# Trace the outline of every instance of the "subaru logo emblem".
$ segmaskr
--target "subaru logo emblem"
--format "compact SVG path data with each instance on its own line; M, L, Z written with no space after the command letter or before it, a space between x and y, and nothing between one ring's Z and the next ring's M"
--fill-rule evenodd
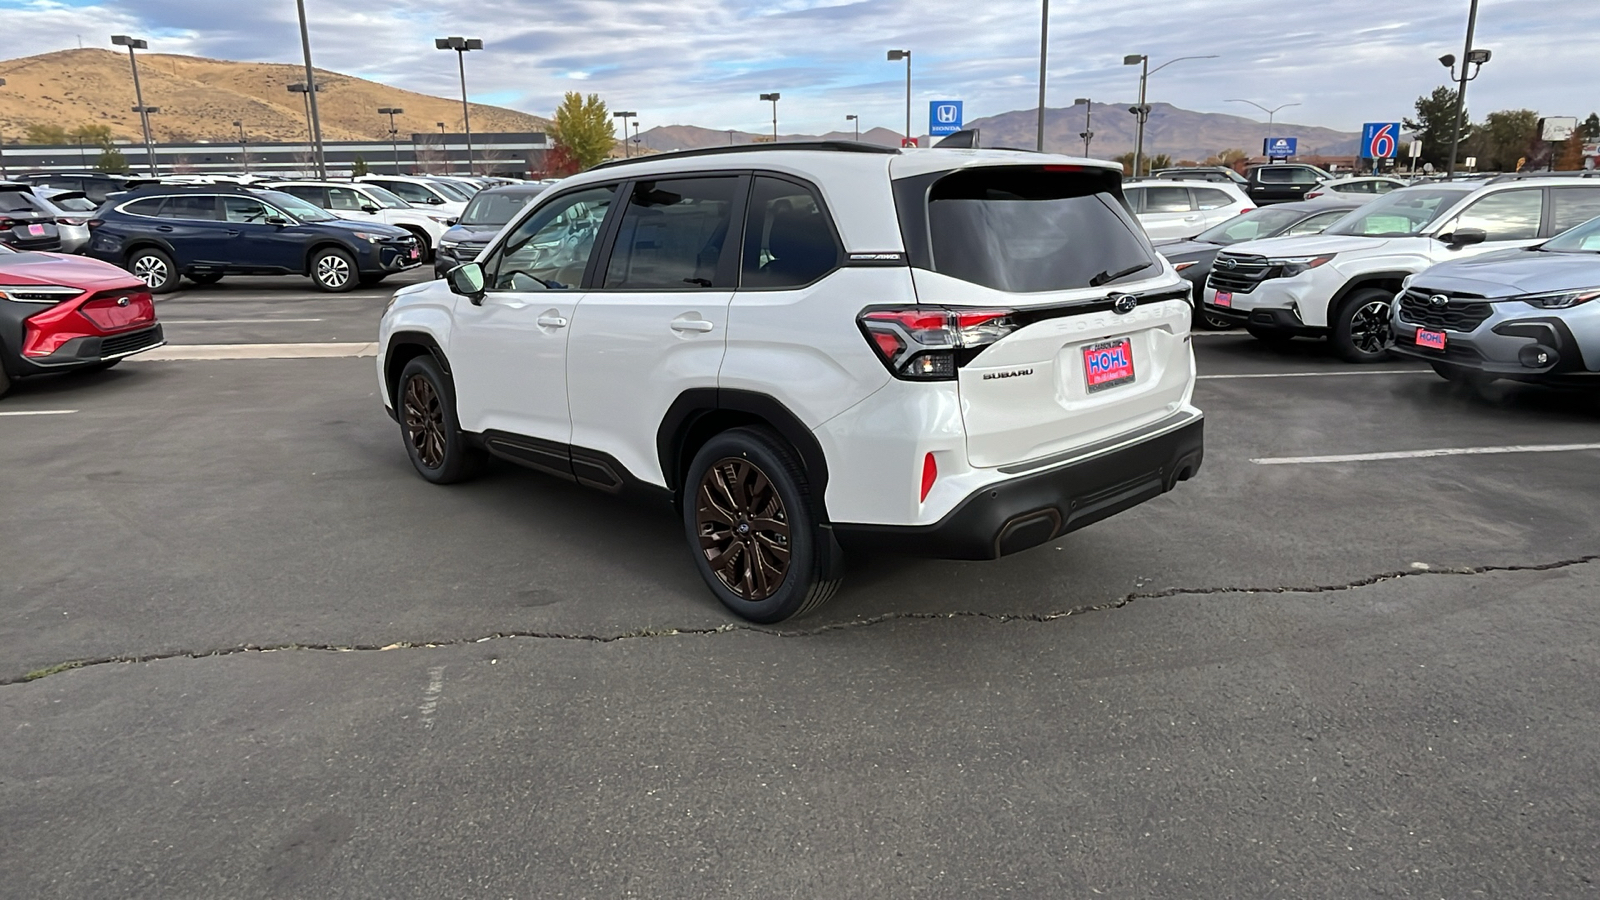
M1435 294L1428 298L1429 305L1436 308L1442 308L1448 306L1449 302L1449 297L1442 294Z
M1237 268L1237 262L1231 258L1225 257L1220 259L1216 262L1218 267L1230 270Z
M127 307L130 303L130 298L126 296L117 298L116 305L119 307Z
M1138 304L1138 297L1128 294L1122 294L1112 297L1112 307L1115 312L1119 314L1126 314L1132 312Z

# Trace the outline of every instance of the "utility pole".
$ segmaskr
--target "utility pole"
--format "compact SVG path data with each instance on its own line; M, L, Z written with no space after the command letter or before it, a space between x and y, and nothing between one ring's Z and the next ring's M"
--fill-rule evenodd
M135 52L138 49L147 49L148 45L146 40L133 38L126 35L112 35L111 40L114 45L127 47L136 95L136 105L132 110L140 114L147 164L151 177L157 176L159 172L154 151L148 114L157 110L146 106L143 99Z
M1447 166L1447 180L1452 180L1455 173L1460 134L1461 120L1465 111L1465 95L1468 81L1473 80L1483 64L1490 60L1490 50L1473 50L1473 41L1479 0L1471 0L1461 70L1457 80L1458 88L1455 111L1451 124L1451 148ZM1449 67L1454 77L1454 58L1448 55L1439 61ZM1470 77L1468 73L1469 67L1475 63L1478 67Z
M315 92L321 87L316 83L312 61L304 0L296 0L306 76L307 98L310 115L311 131L314 159L319 179L325 180L327 176L326 160L320 130L320 116Z
M775 92L760 94L759 99L763 101L770 101L772 105L773 142L777 142L778 136L777 103L781 97L780 93Z
M484 42L480 39L452 36L435 39L436 50L454 50L458 55L458 66L462 96L464 133L466 146L466 166L468 176L473 175L473 153L470 122L470 114L464 66L464 56L466 52L484 49Z
M234 120L233 125L238 129L239 141L241 148L241 162L244 174L249 174L249 164L246 134L242 125L242 120Z
M1188 56L1176 58L1164 63L1153 70L1149 68L1149 56L1140 54L1124 56L1124 65L1142 65L1138 104L1129 111L1137 116L1138 122L1134 160L1133 177L1140 176L1142 167L1144 134L1150 111L1147 101L1147 84L1149 76L1176 62L1194 59L1215 59L1217 55Z
M0 182L7 179L4 162L4 141L3 134L0 134ZM0 78L0 87L5 86L6 82L5 78ZM80 50L81 48L81 37L80 39Z
M1038 104L1036 152L1044 152L1047 60L1049 8L1049 0L1043 0L1042 7Z
M404 113L403 108L393 107L384 107L377 110L380 115L387 114L389 118L389 127L388 132L391 139L394 174L399 175L401 173L397 139L397 128L395 124L395 115Z
M854 128L854 140L859 141L860 137L859 118L856 114L848 114L845 118L853 124ZM4 84L1 80L0 84Z
M622 141L624 145L625 158L631 156L628 131L630 119L637 115L636 111L617 111L612 114L614 119L623 119L623 132Z
M906 65L905 137L907 142L912 141L911 122L912 74L911 68L912 56L912 50L889 50L886 57L888 61L897 61L903 59Z
M1085 106L1085 127L1079 136L1084 140L1084 156L1088 158L1090 151L1090 143L1095 134L1092 130L1092 101L1088 98L1078 98L1074 100L1074 105L1081 104Z

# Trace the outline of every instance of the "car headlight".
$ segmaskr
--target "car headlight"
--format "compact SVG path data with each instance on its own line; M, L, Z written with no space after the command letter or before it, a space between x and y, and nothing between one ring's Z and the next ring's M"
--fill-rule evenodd
M1570 308L1600 297L1600 286L1581 289L1550 292L1526 295L1510 298L1544 309L1561 309Z
M459 241L441 240L439 243L439 248L446 250L457 250L461 245Z
M1196 261L1186 261L1182 262L1173 263L1174 270L1177 272L1182 272L1196 264Z
M0 299L23 303L54 304L84 294L84 289L61 285L0 285Z
M374 233L362 232L355 232L356 237L367 241L374 244L382 242L388 239L388 236Z
M1409 289L1416 276L1414 273L1406 276L1402 279L1401 286L1402 291Z
M1268 263L1280 268L1283 277L1293 277L1323 265L1335 258L1333 254L1318 256L1309 256L1278 258L1269 258Z
M445 215L429 214L425 214L426 217L437 223L448 224L453 217Z

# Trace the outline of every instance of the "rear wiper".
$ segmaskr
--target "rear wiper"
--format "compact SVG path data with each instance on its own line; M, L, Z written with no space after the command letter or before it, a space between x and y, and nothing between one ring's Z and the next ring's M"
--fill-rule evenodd
M1097 287L1153 266L1154 262L1148 262L1130 267L1115 273L1103 271L1089 280L1089 287Z

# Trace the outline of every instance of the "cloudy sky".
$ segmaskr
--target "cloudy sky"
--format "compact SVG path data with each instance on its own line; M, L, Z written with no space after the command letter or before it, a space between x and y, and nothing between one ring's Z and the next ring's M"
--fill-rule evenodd
M858 113L865 124L903 129L904 64L884 61L890 47L913 50L915 107L925 117L928 99L964 99L969 119L1036 104L1040 0L306 0L316 65L445 97L457 92L455 58L432 47L436 35L483 37L487 51L467 57L472 99L547 115L565 90L599 93L613 108L638 110L644 128L670 123L763 131L770 112L757 94L780 90L780 127L786 132L842 130L846 113ZM1449 79L1436 57L1462 49L1469 0L1326 0L1317 4L1267 0L1054 0L1051 5L1050 106L1069 106L1075 96L1125 102L1137 96L1137 68L1120 65L1124 54L1147 53L1154 65L1174 57L1214 52L1220 58L1182 61L1151 78L1150 98L1195 110L1255 114L1229 98L1247 98L1269 106L1298 102L1278 119L1355 131L1365 121L1399 119L1418 95ZM296 62L299 54L294 0L0 0L0 59L77 46L109 46L107 35L124 32L148 38L151 50L239 60ZM1600 106L1592 49L1600 34L1600 0L1481 0L1477 45L1493 49L1494 58L1468 92L1473 112L1527 106L1548 115L1584 115Z

